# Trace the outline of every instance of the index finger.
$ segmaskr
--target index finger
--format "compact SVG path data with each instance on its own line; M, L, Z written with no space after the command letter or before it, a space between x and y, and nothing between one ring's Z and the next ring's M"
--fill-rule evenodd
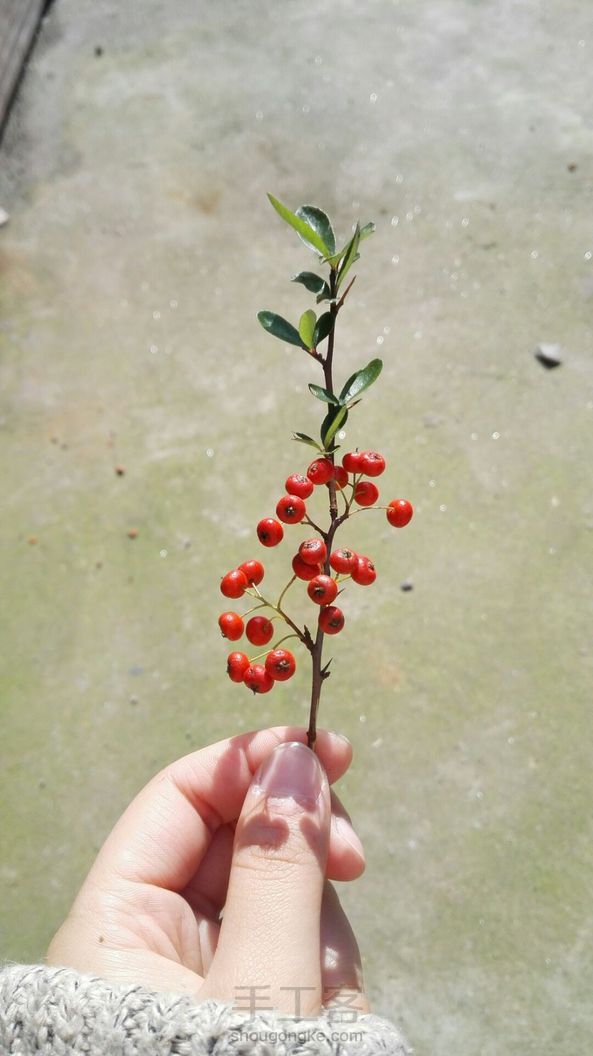
M153 777L127 808L105 841L86 881L105 887L119 879L151 884L180 893L193 877L205 854L213 835L220 825L238 819L253 774L278 743L297 740L306 743L305 728L282 726L238 735L218 742L171 763ZM317 734L316 751L331 784L347 770L352 757L352 747L347 739L336 733L320 730Z

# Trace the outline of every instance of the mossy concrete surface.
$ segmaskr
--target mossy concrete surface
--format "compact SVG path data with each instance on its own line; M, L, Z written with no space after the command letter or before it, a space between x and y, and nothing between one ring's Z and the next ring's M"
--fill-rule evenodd
M135 792L167 761L238 730L306 719L308 680L304 661L294 681L257 700L227 681L218 628L219 576L244 558L261 555L253 524L272 511L288 471L304 469L308 455L289 440L292 428L315 431L320 407L306 392L316 365L261 331L255 313L265 307L295 318L310 297L287 279L316 260L278 220L264 197L269 190L293 207L308 200L328 210L343 237L354 219L377 221L377 234L363 245L357 281L339 322L337 380L380 353L384 375L351 416L344 443L383 450L388 462L381 493L411 498L416 516L405 531L391 531L380 513L355 518L342 540L374 557L380 574L371 589L348 587L343 599L348 626L328 651L336 657L322 705L322 722L351 736L356 758L339 790L367 846L367 873L342 895L363 949L367 981L375 1007L402 1023L419 1056L586 1053L593 1025L592 797L593 301L591 10L587 0L511 3L460 0L214 4L184 0L131 5L57 0L47 17L0 152L0 204L11 216L0 232L2 443L2 848L0 857L2 956L39 959L104 838ZM561 345L562 365L547 371L533 356L539 342ZM293 544L270 553L268 580L279 585Z

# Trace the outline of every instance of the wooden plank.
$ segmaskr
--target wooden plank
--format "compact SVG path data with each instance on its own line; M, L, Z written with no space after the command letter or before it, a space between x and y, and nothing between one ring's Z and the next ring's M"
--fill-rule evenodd
M20 75L27 58L47 0L0 0L0 130L4 122Z

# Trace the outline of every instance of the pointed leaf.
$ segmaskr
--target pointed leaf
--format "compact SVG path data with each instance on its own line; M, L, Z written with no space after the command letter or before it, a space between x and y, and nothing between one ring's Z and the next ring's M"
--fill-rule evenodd
M298 330L300 338L307 348L310 349L314 347L313 342L313 336L315 331L316 321L316 314L311 308L302 314L300 318Z
M318 233L316 229L312 228L308 222L293 213L286 207L270 194L267 194L270 202L274 208L285 222L294 229L305 244L310 248L315 250L325 257L332 251L325 243Z
M316 299L316 303L318 304L325 300L331 300L331 293L329 285L326 283L324 283L324 287L322 291L317 295Z
M320 435L325 449L327 448L327 444L325 444L324 436L331 423L336 412L336 409L333 407L328 410L327 414L323 420L320 430Z
M296 211L296 216L305 221L311 229L315 231L326 247L325 255L335 253L335 237L331 223L329 219L325 213L317 207L309 205L302 205Z
M327 389L310 382L309 387L310 392L319 399L329 404L339 406L339 402L336 396L329 393Z
M292 439L303 443L313 447L319 451L323 450L316 440L310 437L306 434L299 432L294 432Z
M322 293L327 284L323 278L312 272L307 271L303 271L292 277L291 281L303 284L307 290L318 295Z
M295 327L282 317L270 311L261 311L256 315L262 327L274 336L283 341L298 346L296 347L306 348Z
M364 240L371 235L375 231L376 227L374 222L370 221L361 228L360 233L360 241Z
M350 405L353 398L370 386L377 378L381 372L383 364L380 359L375 359L369 362L366 367L354 372L345 384L339 397L341 403Z
M345 255L350 245L351 241L350 239L343 247L342 249L331 255L324 258L322 263L327 263L333 268L337 268ZM360 231L360 241L370 236L375 230L375 226L374 222L368 222Z
M343 256L347 248L349 243L346 243L342 249L338 251L334 254L326 256L321 262L329 264L331 268L336 268Z
M346 273L346 271L350 269L350 267L360 259L360 253L357 252L353 259L350 262L345 270L341 268L338 269L339 278L337 280L336 285L336 289L339 288Z
M336 433L342 424L344 424L348 417L348 408L341 406L337 408L331 407L322 424L320 433L322 442L326 450L329 448Z
M354 372L344 385L339 398L341 403L345 404L358 395L372 384L378 377L381 372L383 364L380 359L375 359L369 362L366 367Z
M317 321L313 337L313 347L315 348L328 336L332 329L333 325L333 317L330 312L326 312L321 315Z
M339 267L336 288L338 288L352 265L358 257L357 256L358 247L360 240L360 228L357 223L354 234L349 244L346 252Z

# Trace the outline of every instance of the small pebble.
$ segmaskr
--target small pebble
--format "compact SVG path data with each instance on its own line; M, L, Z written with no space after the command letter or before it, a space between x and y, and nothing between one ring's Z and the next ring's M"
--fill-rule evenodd
M561 347L559 344L547 343L540 343L537 347L534 353L535 358L547 369L552 369L562 364L562 358Z
M123 476L125 473L125 467L119 464L114 467L115 474L119 476Z
M414 588L413 581L409 578L405 580L400 584L400 589L404 592L411 592Z
M0 227L8 223L10 217L7 211L0 207Z
M29 535L27 539L27 543L30 545L36 545L38 540L36 536L32 535Z
M136 539L138 535L138 530L135 528L132 528L128 529L127 534L130 539Z

